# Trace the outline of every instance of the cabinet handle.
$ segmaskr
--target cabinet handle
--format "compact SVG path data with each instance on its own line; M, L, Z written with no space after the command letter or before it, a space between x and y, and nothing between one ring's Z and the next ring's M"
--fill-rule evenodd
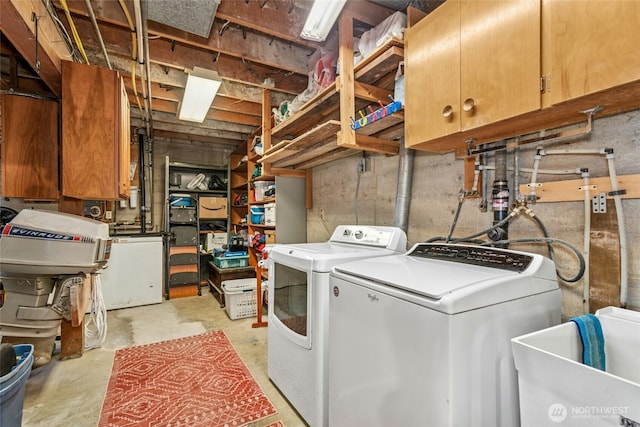
M465 100L463 104L463 110L466 112L471 113L473 112L475 108L475 104L473 99L471 98L469 98Z
M450 105L446 105L448 106L445 106L442 112L443 117L448 120L452 118L453 114L453 107Z

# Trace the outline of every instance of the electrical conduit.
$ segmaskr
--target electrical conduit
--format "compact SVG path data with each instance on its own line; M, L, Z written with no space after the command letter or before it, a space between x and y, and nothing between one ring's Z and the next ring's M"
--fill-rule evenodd
M628 267L627 247L624 218L622 210L621 194L621 190L619 190L617 177L614 160L615 158L613 149L606 149L606 158L608 163L609 173L614 201L616 208L619 232L620 258L620 266L621 270L620 279L620 303L621 307L626 308L627 304L628 294L627 271Z

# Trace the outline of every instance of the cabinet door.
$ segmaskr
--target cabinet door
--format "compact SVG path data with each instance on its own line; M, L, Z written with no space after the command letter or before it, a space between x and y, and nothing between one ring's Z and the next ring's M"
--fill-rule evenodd
M407 30L405 39L406 73L405 132L407 147L540 109L540 0L509 0L495 1L473 0L448 0L413 27Z
M543 74L547 80L547 88L544 98L545 106L555 104L640 79L640 32L638 28L640 21L640 2L636 0L594 0L588 1L544 0L543 41Z
M462 111L462 131L540 109L540 0L506 0L500 1L466 0L461 2L461 77L460 100Z
M2 95L2 196L32 199L49 199L54 200L58 198L58 102L48 101L12 95Z
M114 200L128 196L129 174L129 129L123 126L124 107L122 102L121 81L117 71L66 61L62 61L62 195L78 199L101 200ZM125 183L121 184L122 176L126 176Z
M405 137L407 147L460 131L460 110L459 106L460 94L460 5L458 0L449 0L440 6L417 24L405 32Z

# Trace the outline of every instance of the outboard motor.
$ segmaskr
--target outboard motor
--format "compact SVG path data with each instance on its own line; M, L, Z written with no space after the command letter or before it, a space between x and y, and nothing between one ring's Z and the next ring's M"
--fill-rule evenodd
M23 210L2 228L0 235L0 278L4 291L4 302L0 308L0 336L3 342L34 344L34 367L41 366L50 361L55 340L63 317L70 319L70 297L72 287L83 284L88 274L97 272L105 266L109 257L111 241L107 224L79 216L51 211Z

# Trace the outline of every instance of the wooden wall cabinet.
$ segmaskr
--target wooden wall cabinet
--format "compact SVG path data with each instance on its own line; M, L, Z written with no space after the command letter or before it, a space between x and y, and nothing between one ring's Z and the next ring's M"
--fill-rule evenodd
M129 104L122 78L117 71L66 61L62 61L62 194L68 197L93 200L115 200L128 197L130 193L130 141Z
M509 1L471 1L449 0L405 32L406 89L405 125L406 145L411 146L495 122L540 108L540 2L527 0Z
M12 95L3 95L1 95L2 109L2 196L30 199L56 200L59 194L58 161L59 146L58 139L58 120L59 106L57 102Z
M585 111L601 106L596 118L608 116L640 108L640 33L636 28L640 18L640 2L624 0L584 0L576 1L554 0L481 1L475 0L449 0L405 32L406 145L416 149L435 152L457 151L463 157L470 146L494 142L519 136L533 135L586 121ZM456 24L461 28L458 38Z
M640 34L638 27L640 20L640 2L624 0L598 1L581 1L543 0L542 41L542 75L545 80L545 90L543 96L543 105L548 106L594 93L630 82L640 80Z

